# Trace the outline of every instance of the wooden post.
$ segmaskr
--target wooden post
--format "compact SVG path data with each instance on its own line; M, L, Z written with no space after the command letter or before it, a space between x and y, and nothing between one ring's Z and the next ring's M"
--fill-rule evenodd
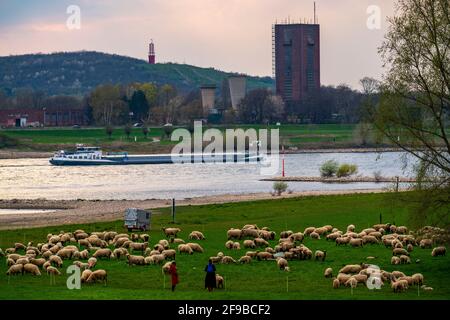
M286 286L287 292L289 292L289 288L288 275L286 278Z
M172 219L173 221L171 222L175 223L175 210L176 212L175 203L175 198L172 198Z

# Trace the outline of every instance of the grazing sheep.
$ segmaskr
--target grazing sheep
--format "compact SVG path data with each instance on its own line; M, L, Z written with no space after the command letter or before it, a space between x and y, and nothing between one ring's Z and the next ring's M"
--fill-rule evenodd
M422 289L425 291L433 291L433 289L434 288L430 287L427 286Z
M320 235L316 232L314 231L310 233L310 235L311 239L320 240Z
M394 265L399 265L401 262L400 258L396 256L392 256L391 260L391 264Z
M216 275L216 287L219 289L223 289L224 287L224 279L221 275L217 274Z
M186 245L190 247L191 247L191 249L195 252L203 253L204 251L204 250L199 244L195 243L187 243ZM233 249L235 247L234 243L233 245ZM239 246L239 243L236 242L235 244L237 243Z
M157 245L154 245L153 249L158 251L161 252L165 249L163 245L159 244L155 244Z
M367 235L362 237L363 244L369 243L372 244L378 244L378 240L375 236Z
M280 234L280 238L287 238L293 234L293 231L289 230L287 231L282 231Z
M431 250L433 243L434 242L430 239L422 239L419 243L420 248L424 249L426 248L430 248Z
M29 263L29 259L27 257L24 257L20 258L16 260L16 264L21 264L25 265L25 264Z
M194 251L193 250L189 245L185 244L181 244L178 246L178 250L180 254L182 253L193 254Z
M221 263L225 264L236 263L237 263L236 260L235 261L232 257L228 256L224 256L221 261Z
M161 254L163 255L165 259L172 259L174 260L176 256L176 251L173 249L169 249L167 250L163 250Z
M288 265L288 261L286 259L279 257L281 258L277 258L277 265L279 269L284 270Z
M354 232L355 229L355 225L351 224L349 225L348 225L346 230L348 231L346 232Z
M422 285L424 281L424 276L420 273L416 273L411 276L413 280L413 284L420 285Z
M240 250L241 248L240 247L240 243L238 242L234 242L233 245L232 249L236 250Z
M148 246L148 242L141 243L133 242L131 243L130 244L130 249L136 251L141 251L143 252Z
M405 255L400 255L400 263L403 264L410 264L411 262L410 257L409 257Z
M324 272L324 277L327 278L332 277L332 272L333 272L332 268L328 267L330 268L326 268Z
M12 259L8 257L7 259L7 263L6 263L8 267L9 267L15 264L15 261Z
M169 242L167 240L163 239L161 240L159 240L158 244L162 246L165 249L169 249L170 247Z
M121 247L126 243L129 243L130 241L131 240L127 237L120 237L122 238L118 238L114 243L114 245L116 248Z
M399 280L397 281L391 281L391 287L395 293L401 292L407 290L408 288L408 282L405 280Z
M234 244L235 243L231 240L230 240L225 243L225 247L228 249L232 249Z
M300 232L296 232L289 236L292 237L293 241L295 241L302 242L304 238L304 234Z
M56 268L52 266L49 266L46 270L47 274L50 275L61 275L61 272Z
M272 253L270 254L275 254L276 252L273 248L269 247L267 247L266 249L265 247L265 252Z
M89 269L90 269L94 268L97 262L97 259L94 257L92 257L88 259L88 263Z
M254 241L255 245L259 247L268 247L269 245L269 243L265 240L262 238L255 238Z
M413 246L410 242L407 246L407 250L408 252L412 252L414 247Z
M408 251L402 248L394 248L393 251L393 255L405 255L409 256L409 255Z
M446 252L446 248L442 246L438 247L437 247L433 249L431 254L433 257L440 256L445 256Z
M59 256L53 255L49 258L50 263L55 265L59 268L63 265L63 261Z
M163 226L162 230L166 236L167 237L176 237L179 232L181 232L181 229L179 228L164 228Z
M303 234L307 236L311 234L316 228L314 227L308 227L304 230Z
M112 253L111 249L107 248L103 249L99 249L94 252L93 257L98 258L102 258L102 257L110 259L112 255Z
M336 237L335 243L336 241L336 245L345 245L349 243L351 238L349 237L338 237L337 239Z
M258 260L266 260L273 259L273 255L267 252L258 252L256 256Z
M165 255L161 254L157 254L159 255L155 255L148 257L144 258L145 262L150 261L151 264L159 264L165 260Z
M398 228L397 226L396 233L401 234L407 234L408 232L408 228L404 226L399 226Z
M363 245L363 240L359 238L352 238L351 240L350 238L349 244L353 247L362 247Z
M86 283L86 282L91 274L92 274L92 271L88 269L87 269L83 271L81 275L81 283Z
M257 238L259 237L259 233L258 230L254 229L253 229L247 228L249 229L243 229L242 232L241 236L242 238L247 237Z
M339 280L335 278L333 281L333 287L334 289L338 289L340 285L340 281Z
M237 239L241 239L242 235L242 230L238 229L231 229L227 231L227 238L228 240Z
M326 251L322 251L318 250L315 253L315 260L319 260L324 261L326 257Z
M395 278L405 277L406 276L403 272L399 271L395 271L391 272L391 275Z
M60 249L56 254L58 256L62 259L71 259L73 255L74 251L69 249L63 248L64 249Z
M222 259L222 257L216 256L214 257L210 257L209 259L214 263L220 263Z
M358 282L353 276L351 277L345 282L345 286L347 287L356 288L358 283Z
M326 240L328 241L329 240L333 240L335 241L336 239L341 237L341 233L337 232L333 232L335 233L331 233L326 236Z
M83 263L79 261L74 261L73 264L74 265L78 266L81 270L85 270L89 268L89 264L87 263Z
M250 256L246 255L244 256L242 256L239 260L239 262L243 264L247 264L251 262L252 258Z
M341 284L345 284L351 277L351 275L343 273L339 273L337 277L337 279L340 283Z
M206 239L202 232L198 231L192 231L189 235L189 239L198 240L204 240Z
M339 273L345 273L343 274L352 273L359 273L362 269L361 265L347 265L345 266L339 270Z
M21 264L14 264L16 265L12 265L7 271L6 274L8 275L12 275L19 274L19 273L23 274L23 265Z
M29 263L28 263L23 266L23 272L32 274L33 275L37 276L41 276L41 274L39 270L39 267L33 264Z
M171 243L178 244L183 244L186 242L182 239L178 238L171 238Z
M256 248L255 242L252 240L244 240L243 244L244 248L252 248L252 249Z
M143 256L139 256L127 254L127 257L128 263L130 266L133 265L145 265L145 258Z
M356 279L358 283L366 283L368 276L365 274L357 274L351 277L355 279Z
M5 249L5 254L12 254L16 252L15 248L9 248Z
M44 258L40 258L36 259L31 259L30 262L31 263L39 267L42 267L46 261Z
M257 256L257 252L253 251L247 251L245 255L250 257L253 258Z
M410 276L404 276L406 277L401 277L397 279L400 280L406 280L408 284L408 286L412 286L414 283L414 281L412 277Z
M172 263L173 262L169 262L165 263L162 267L162 270L164 274L169 274L170 267Z
M101 269L100 269L93 272L89 276L87 280L86 279L86 283L91 283L101 281L103 281L106 286L107 280L107 274L105 270Z

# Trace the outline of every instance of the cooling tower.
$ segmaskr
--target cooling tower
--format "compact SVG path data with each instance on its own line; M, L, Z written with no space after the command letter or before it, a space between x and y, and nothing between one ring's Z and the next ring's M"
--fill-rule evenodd
M215 107L215 96L216 86L214 85L205 85L200 87L201 91L202 103L203 110L205 114L208 114L214 111Z
M245 96L246 94L246 78L245 76L241 76L237 75L239 76L231 76L228 78L229 82L230 94L231 99L232 107L236 110L239 103Z

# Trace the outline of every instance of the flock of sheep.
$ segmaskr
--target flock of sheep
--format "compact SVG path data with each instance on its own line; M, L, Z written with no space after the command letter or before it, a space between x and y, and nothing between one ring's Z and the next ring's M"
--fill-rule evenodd
M71 260L71 264L76 265L82 270L81 283L107 282L107 272L103 269L95 269L98 259L125 259L129 265L162 265L162 271L167 275L172 260L179 254L204 253L203 247L195 242L187 242L177 236L181 229L177 228L161 228L166 238L159 240L154 246L149 247L150 236L146 234L131 234L109 231L88 233L82 230L47 235L46 241L35 245L31 242L26 245L18 243L4 251L0 248L0 257L5 256L8 268L7 275L28 274L40 277L42 271L50 275L61 275L60 269L66 260ZM303 232L281 231L277 244L272 247L269 242L276 240L276 233L267 227L261 228L252 224L248 224L239 229L233 228L227 231L226 249L231 250L249 249L245 255L236 260L232 257L221 252L209 258L215 263L229 264L234 263L248 264L255 260L275 261L279 269L290 272L289 261L312 259L326 261L327 251L318 250L314 252L302 243L306 237L318 240L322 238L335 242L336 246L348 245L354 247L362 247L368 244L380 244L392 250L391 265L411 264L410 254L416 247L425 248L432 248L434 243L438 242L437 234L442 233L442 229L426 227L415 234L408 231L407 227L387 224L378 224L356 233L354 225L349 225L345 232L328 225L321 227L308 227ZM332 278L333 289L342 286L354 288L360 283L365 284L373 272L369 264L362 263L353 265L347 265L340 269L334 278L332 268L326 268L323 275L327 278ZM399 271L391 271L379 270L380 286L389 281L394 292L403 292L413 285L421 285L424 290L434 290L424 285L424 276L419 273L408 276ZM207 239L201 231L192 231L188 237L190 241L202 241ZM444 256L447 250L443 245L433 248L431 256ZM216 275L217 286L223 288L224 280L222 276Z

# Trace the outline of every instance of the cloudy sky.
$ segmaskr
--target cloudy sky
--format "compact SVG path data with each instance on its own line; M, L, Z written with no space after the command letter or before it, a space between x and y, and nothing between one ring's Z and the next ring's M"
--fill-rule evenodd
M272 22L284 20L298 21L313 18L313 0L118 0L20 0L0 0L0 56L26 53L87 50L94 50L146 59L148 41L153 38L156 48L157 62L171 62L186 63L204 67L212 67L226 71L241 72L253 75L270 76L272 72L271 28ZM321 31L321 76L323 85L335 85L346 83L359 90L358 80L365 76L381 78L382 66L377 51L387 27L386 17L394 14L393 0L316 0ZM70 15L66 12L69 5L78 5L81 11L81 28L71 30L65 25ZM372 17L367 11L369 7L376 5L380 10L380 28L371 29L367 27L367 20Z

